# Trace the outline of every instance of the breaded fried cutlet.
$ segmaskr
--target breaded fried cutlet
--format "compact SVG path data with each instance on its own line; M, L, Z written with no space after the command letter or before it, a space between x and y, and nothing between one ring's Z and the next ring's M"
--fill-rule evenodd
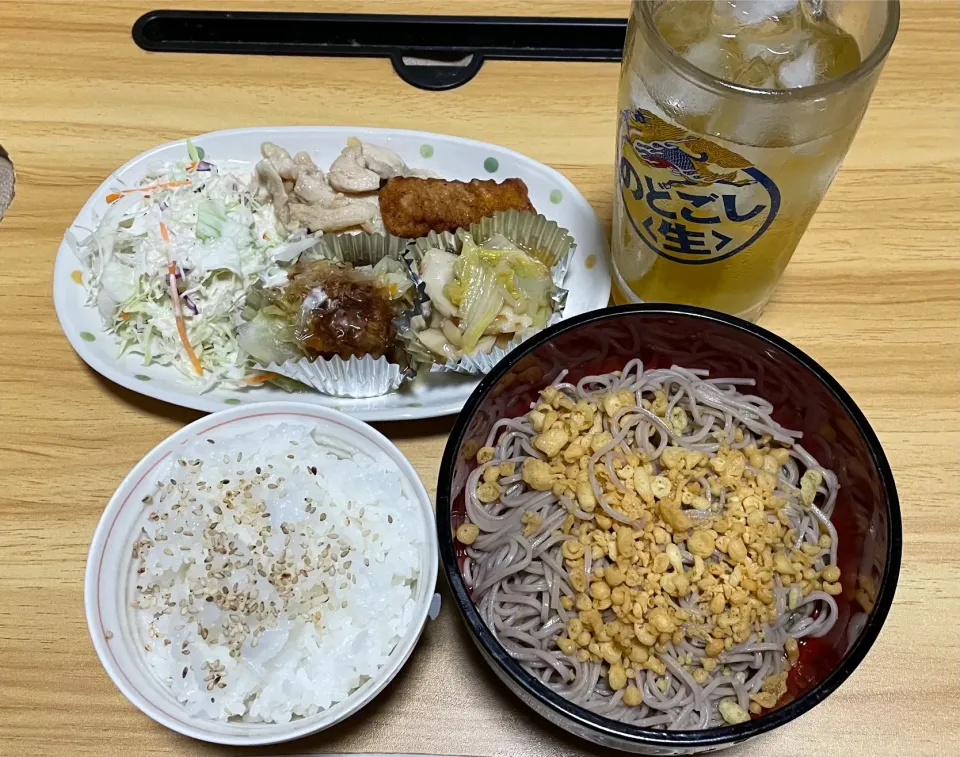
M451 231L468 226L495 212L513 209L533 213L537 212L529 200L527 187L521 179L511 178L499 183L493 180L473 180L468 183L438 179L406 178L390 178L380 191L380 209L386 229L393 235L410 238L424 237L432 230L438 232Z

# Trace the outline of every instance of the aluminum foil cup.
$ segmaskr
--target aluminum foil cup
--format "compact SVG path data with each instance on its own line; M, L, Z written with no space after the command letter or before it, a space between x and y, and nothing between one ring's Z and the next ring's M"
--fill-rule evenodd
M326 234L318 238L316 245L302 254L300 258L308 260L323 259L353 264L355 266L374 265L385 257L390 257L400 262L404 262L404 253L410 240L387 234L361 234Z
M265 371L277 373L300 382L325 395L357 399L376 397L396 391L405 382L416 376L415 369L390 362L386 357L375 358L367 355L361 358L351 357L345 360L336 355L331 359L287 361L281 364L272 363L268 366L262 366Z
M548 267L551 271L553 282L558 289L562 288L570 261L576 248L576 243L566 230L544 216L509 209L484 218L478 223L472 224L469 231L474 241L479 244L486 242L496 235L502 235ZM462 238L463 230L456 232Z
M326 395L350 398L367 398L379 396L395 391L405 382L416 377L416 368L411 364L398 364L385 357L376 358L367 355L360 358L354 357L310 360L306 358L261 367L265 370L277 373L299 381ZM385 257L390 257L408 267L404 254L409 241L387 234L338 234L321 236L314 247L302 254L301 259L311 260L322 259L352 264L356 267L374 265ZM416 306L399 315L393 322L398 334L409 331L410 321L417 311Z
M541 215L510 210L496 213L470 226L469 233L475 242L481 244L501 235L549 268L555 289L552 297L553 313L547 324L548 326L562 320L568 292L563 286L570 260L576 248L576 243L566 230ZM460 254L467 229L452 233L446 232L439 234L434 232L409 244L407 252L412 276L417 286L420 311L411 319L409 329L400 332L404 347L417 362L428 364L430 372L454 372L475 375L486 374L511 351L542 329L530 329L518 335L505 347L495 347L490 351L443 362L420 342L416 334L428 326L433 308L426 295L423 281L419 274L424 256L430 249L439 249Z

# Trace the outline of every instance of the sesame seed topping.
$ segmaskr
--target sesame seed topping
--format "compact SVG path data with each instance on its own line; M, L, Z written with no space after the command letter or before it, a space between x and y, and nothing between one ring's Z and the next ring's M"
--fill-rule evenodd
M368 569L375 554L366 552L378 535L371 538L371 528L383 528L383 497L371 499L366 491L350 492L351 502L339 491L326 492L317 465L303 463L285 449L266 457L258 448L260 466L249 451L239 453L233 443L214 452L203 445L215 441L200 439L183 448L183 457L167 462L169 472L143 500L145 527L130 551L139 582L130 603L131 614L143 621L145 652L176 643L180 663L166 682L176 694L183 685L210 692L214 704L244 685L233 666L279 624L307 624L309 631L324 634L338 613L357 604L357 576L353 569L361 560ZM376 545L376 567L392 564L380 556L390 546ZM288 439L291 446L314 450L311 436L299 441ZM364 585L378 581L375 571L364 572ZM315 454L317 464L326 453Z

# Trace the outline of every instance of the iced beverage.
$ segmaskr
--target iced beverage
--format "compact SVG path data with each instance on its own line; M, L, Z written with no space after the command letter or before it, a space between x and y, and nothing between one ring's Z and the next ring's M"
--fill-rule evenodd
M619 301L668 301L704 306L754 320L759 316L832 180L856 132L896 30L899 15L897 2L870 0L636 0L628 33L621 79L617 185L613 237L615 299Z

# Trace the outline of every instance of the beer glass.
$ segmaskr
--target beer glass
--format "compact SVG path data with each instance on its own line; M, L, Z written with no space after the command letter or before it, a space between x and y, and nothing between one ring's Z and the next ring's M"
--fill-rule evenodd
M703 306L754 320L760 315L838 169L856 133L899 25L898 0L634 0L623 60L619 96L617 180L612 239L614 299L619 303L661 301Z

